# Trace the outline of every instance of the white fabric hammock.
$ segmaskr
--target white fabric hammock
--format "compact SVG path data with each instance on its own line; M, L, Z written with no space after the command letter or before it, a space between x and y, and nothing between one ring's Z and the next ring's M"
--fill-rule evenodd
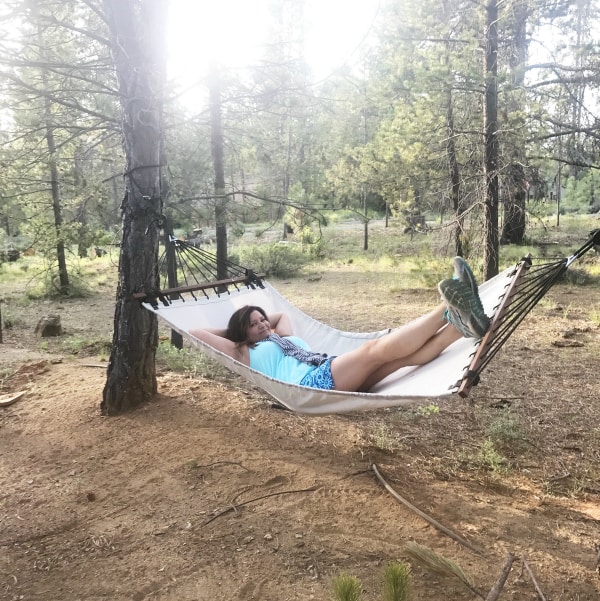
M282 296L267 281L264 288L244 288L208 298L174 301L168 306L153 306L147 302L142 305L164 320L175 330L210 356L262 389L287 408L299 413L317 415L376 409L404 405L432 398L447 397L456 393L478 345L473 339L459 339L438 357L424 366L402 368L381 381L368 393L320 390L287 383L273 379L237 361L190 335L189 330L196 328L225 328L232 313L240 307L248 304L260 306L268 313L285 312L290 316L293 329L316 351L338 356L355 348L365 341L385 335L390 329L367 333L359 333L340 331L317 321L301 311ZM480 285L479 292L486 312L491 318L515 271L512 267Z

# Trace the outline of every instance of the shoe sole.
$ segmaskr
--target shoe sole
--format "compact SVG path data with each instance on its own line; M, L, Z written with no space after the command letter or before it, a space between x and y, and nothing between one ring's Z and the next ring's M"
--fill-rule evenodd
M458 315L462 324L475 334L473 337L481 337L486 333L490 323L489 318L486 316L477 294L470 286L465 283L455 279L442 280L438 285L438 289L443 299Z
M471 288L474 294L477 305L475 312L476 316L485 315L483 305L479 296L477 280L468 264L462 257L458 256L454 258L454 270L455 276L460 281Z
M466 261L460 256L456 256L454 259L454 272L457 279L465 284L469 285L473 291L477 291L478 287L475 277L470 267Z
M451 279L447 279L441 281L438 285L438 290L446 303L461 312L472 312L475 297L471 288L459 280Z

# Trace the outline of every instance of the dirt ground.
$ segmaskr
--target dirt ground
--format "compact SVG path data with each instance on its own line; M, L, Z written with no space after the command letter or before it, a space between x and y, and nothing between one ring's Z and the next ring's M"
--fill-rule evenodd
M113 312L111 293L89 299L12 307L18 318L0 346L0 400L22 391L24 397L0 410L0 595L2 601L197 600L332 600L332 579L343 572L361 578L365 600L381 599L383 568L393 560L411 564L414 599L459 601L478 597L457 579L433 572L411 557L406 546L413 541L461 566L485 599L510 553L516 557L499 599L597 601L600 597L598 565L600 534L600 418L598 372L600 295L597 287L563 286L553 289L501 351L470 396L429 405L350 415L307 417L274 408L268 398L235 376L212 376L160 370L157 398L129 414L105 418L98 410L106 374L100 355L69 354L58 339L43 344L32 331L42 315L59 314L67 337L111 338ZM416 291L382 293L365 316L372 275L329 273L319 278L280 283L282 292L302 308L340 328L346 319L359 329L369 329L397 306L402 320L437 302L434 295ZM375 476L373 464L392 489L470 545L463 544L401 503ZM338 281L352 282L354 293L335 303L318 302L310 290L339 290ZM3 308L11 310L10 296Z

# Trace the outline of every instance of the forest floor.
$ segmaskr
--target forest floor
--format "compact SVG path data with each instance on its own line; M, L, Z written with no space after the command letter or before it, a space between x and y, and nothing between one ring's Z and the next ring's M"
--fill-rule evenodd
M13 322L0 345L0 401L22 391L23 397L0 411L0 597L3 601L196 600L324 601L332 599L332 580L342 572L360 578L366 601L382 599L382 574L389 561L411 564L414 599L459 601L478 597L457 579L427 569L406 550L412 541L458 564L485 599L511 553L516 557L499 599L517 600L596 601L600 598L600 408L599 404L600 298L598 287L561 284L552 289L506 344L468 397L370 413L309 417L274 408L268 398L233 375L218 370L182 373L161 367L156 398L136 410L117 417L101 417L99 407L106 376L106 359L92 347L69 351L69 339L111 340L115 293L100 290L89 299L19 304L19 290L4 290L4 312L12 312ZM439 300L435 292L396 289L388 283L393 276L339 269L275 284L285 296L318 319L344 329L370 330L418 315ZM464 545L399 502L374 475L373 464L392 489L470 544ZM65 334L58 339L38 339L33 331L41 316L60 314ZM388 281L373 300L373 289Z

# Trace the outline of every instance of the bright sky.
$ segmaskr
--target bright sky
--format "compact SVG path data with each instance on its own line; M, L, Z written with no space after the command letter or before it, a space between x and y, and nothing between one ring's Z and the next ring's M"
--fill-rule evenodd
M257 61L261 56L267 33L269 17L268 4L277 0L170 0L169 53L171 75L181 81L194 82L203 77L212 58L218 58L220 63L228 67L242 67ZM316 79L322 79L343 64L357 57L358 51L372 25L381 0L305 0L306 25L305 30L305 57L313 69Z

